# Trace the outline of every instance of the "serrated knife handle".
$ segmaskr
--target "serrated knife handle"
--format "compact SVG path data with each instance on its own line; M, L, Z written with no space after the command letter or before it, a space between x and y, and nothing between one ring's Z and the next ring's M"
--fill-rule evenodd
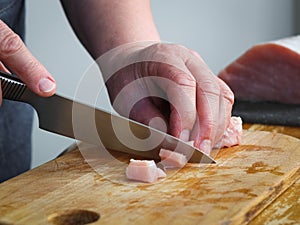
M7 72L0 71L0 77L2 93L2 97L5 99L17 101L21 101L21 98L27 87L22 81L14 76L14 75L6 73Z

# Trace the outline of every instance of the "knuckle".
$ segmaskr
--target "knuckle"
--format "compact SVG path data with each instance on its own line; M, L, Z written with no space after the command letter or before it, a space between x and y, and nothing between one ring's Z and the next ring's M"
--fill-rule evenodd
M190 87L195 88L197 83L195 77L186 70L183 68L176 67L176 66L165 63L158 63L160 64L156 64L158 73L160 74L164 74L164 77L166 77L178 85L182 87Z
M221 93L223 98L227 100L230 104L233 104L234 102L234 93L232 91L223 80L219 79L217 80L219 81L221 88L222 86L222 93Z
M193 77L188 74L184 73L173 73L171 76L171 78L174 82L180 86L186 87L190 87L195 88L196 86L196 81Z
M204 60L199 53L198 55L198 52L194 51L195 50L190 49L191 54L194 56L203 63L204 63Z
M223 89L223 97L229 101L231 105L232 104L234 103L234 96L233 92L229 89L225 89L224 91Z
M215 122L213 118L214 117L208 117L206 120L206 126L208 130L209 132L210 130L209 134L214 126L215 128Z
M202 129L202 136L206 138L207 139L211 139L211 138L213 135L213 130L215 126L215 124L213 118L209 117L211 118L206 118L204 122L203 120L201 125L200 123L200 132Z
M5 58L19 51L22 47L22 41L20 37L15 33L6 27L2 26L4 25L2 23L0 26L1 31L0 38L0 53L3 58Z
M197 115L196 109L195 111L193 106L192 109L190 111L186 111L183 113L184 117L183 119L182 117L182 121L186 122L184 123L186 124L190 124L191 126L190 128L191 130L195 122Z
M218 96L219 96L221 92L221 88L220 87L216 81L217 80L211 79L206 79L200 82L199 80L198 85L203 92L206 93L212 94Z
M184 56L185 56L188 54L189 50L185 47L182 45L175 44L171 43L156 43L156 44L149 46L149 47L155 56L156 55L166 56L166 55L174 57L185 58Z

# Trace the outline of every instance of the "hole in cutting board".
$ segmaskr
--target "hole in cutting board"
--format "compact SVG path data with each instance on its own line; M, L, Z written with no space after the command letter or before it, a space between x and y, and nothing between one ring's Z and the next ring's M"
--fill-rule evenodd
M10 223L0 221L0 225L12 225L14 224Z
M83 225L98 221L100 217L100 214L92 211L86 210L67 210L60 213L55 213L49 216L48 219L49 222L55 225Z

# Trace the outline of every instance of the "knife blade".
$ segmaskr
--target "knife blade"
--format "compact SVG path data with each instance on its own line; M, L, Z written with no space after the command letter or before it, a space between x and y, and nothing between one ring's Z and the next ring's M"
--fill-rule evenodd
M121 116L75 101L56 94L50 97L45 98L39 96L33 92L20 80L16 76L0 71L0 78L3 98L9 100L23 102L31 105L37 113L39 122L39 128L61 135L85 142L91 144L99 146L104 146L107 150L111 150L123 152L152 159L160 160L159 149L164 148L183 153L186 155L190 162L215 163L213 159L198 149L190 145L175 137L145 125Z

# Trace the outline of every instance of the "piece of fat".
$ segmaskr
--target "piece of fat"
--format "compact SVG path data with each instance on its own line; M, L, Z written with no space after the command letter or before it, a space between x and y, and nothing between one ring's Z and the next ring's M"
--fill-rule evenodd
M166 177L166 173L162 170L156 166L154 160L137 160L131 159L129 164L127 168L126 169L126 175L128 179L133 180L150 183L157 181L159 178L163 178Z
M166 168L181 168L185 166L188 160L187 160L186 156L181 153L176 152L162 148L159 153L161 160L160 164L162 164L166 170Z
M214 148L230 147L232 146L241 144L243 131L242 123L242 119L240 117L232 116L230 120L229 125L225 131L220 141L216 144L215 144Z

